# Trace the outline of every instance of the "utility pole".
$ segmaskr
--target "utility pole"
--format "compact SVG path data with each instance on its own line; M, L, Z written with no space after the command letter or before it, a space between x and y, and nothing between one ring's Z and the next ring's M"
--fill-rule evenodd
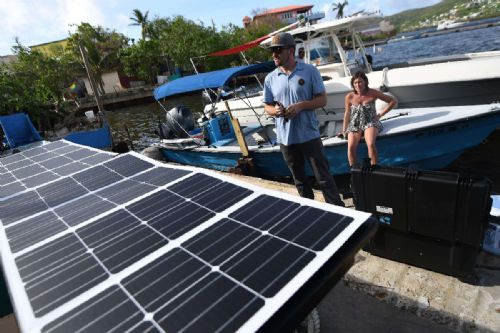
M87 52L86 48L80 43L79 42L79 47L84 63L85 68L88 76L91 87L94 93L94 95L98 108L99 113L102 114L104 113L104 110L102 102L100 98L96 83L90 68L90 65L88 61Z

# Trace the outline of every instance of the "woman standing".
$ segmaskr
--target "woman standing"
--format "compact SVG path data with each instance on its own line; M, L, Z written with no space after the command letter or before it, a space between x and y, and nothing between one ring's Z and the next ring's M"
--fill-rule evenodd
M363 135L367 146L371 165L376 165L378 160L377 151L375 144L376 138L383 128L380 119L394 107L396 103L395 99L377 90L369 88L368 83L368 79L363 72L357 72L351 79L351 84L353 91L347 94L345 100L345 110L342 135L348 139L348 158L350 167L357 163L357 147ZM378 98L388 104L383 111L377 114L375 106L375 102Z

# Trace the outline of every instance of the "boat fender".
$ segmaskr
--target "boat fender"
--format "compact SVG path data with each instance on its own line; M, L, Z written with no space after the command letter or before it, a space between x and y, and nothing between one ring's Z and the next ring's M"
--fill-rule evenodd
M375 108L377 113L379 113L381 112L387 107L388 103L379 99L377 99L375 103ZM398 107L398 101L395 95L390 92L384 92L384 94L390 96L396 100L396 105L393 107L396 108Z

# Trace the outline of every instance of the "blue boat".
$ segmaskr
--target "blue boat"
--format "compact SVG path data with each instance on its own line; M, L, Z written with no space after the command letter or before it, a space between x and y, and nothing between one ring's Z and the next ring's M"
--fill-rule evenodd
M414 164L424 169L435 169L444 168L456 159L464 150L478 145L500 125L500 103L479 105L401 109L395 109L382 119L384 130L377 139L377 146L380 165L395 166L405 166ZM242 151L235 136L235 132L227 112L212 113L211 118L202 120L200 128L196 128L191 124L186 124L185 119L192 118L192 114L184 108L175 108L167 112L167 129L159 132L170 132L157 145L166 159L173 162L224 171L230 171L238 167L238 162L242 156ZM242 127L242 132L246 142L255 173L264 176L282 177L291 176L277 144L273 125L257 125ZM332 174L347 174L350 170L347 159L347 141L331 135L322 138ZM184 92L199 90L210 73L205 73L184 78L183 89L176 85L177 79L161 87L161 91L155 91L155 96L165 97L166 88L170 90L169 96ZM227 69L222 76L214 75L220 79L216 84L223 86L234 77L239 74L241 69ZM323 132L338 133L330 129L341 127L341 120L337 120L337 124L326 124L323 128ZM367 146L362 142L359 147L359 160L367 156ZM245 66L245 74L251 72L249 66ZM312 176L312 169L307 169L308 173Z
M34 145L43 144L43 140L34 126L27 114L23 113L17 113L15 114L0 116L0 125L4 135L3 142L4 150L22 149L22 147L33 147ZM85 131L73 132L62 138L78 144L100 149L111 149L112 145L112 139L110 126L104 121L102 126L98 128Z

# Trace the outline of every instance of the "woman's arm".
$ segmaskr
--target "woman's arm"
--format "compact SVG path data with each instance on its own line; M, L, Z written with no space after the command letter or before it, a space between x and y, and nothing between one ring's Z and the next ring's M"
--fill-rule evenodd
M388 103L386 107L381 112L377 114L378 119L380 119L392 109L396 104L396 99L391 96L374 89L371 89L374 97L376 98L374 99L379 99L387 103Z

